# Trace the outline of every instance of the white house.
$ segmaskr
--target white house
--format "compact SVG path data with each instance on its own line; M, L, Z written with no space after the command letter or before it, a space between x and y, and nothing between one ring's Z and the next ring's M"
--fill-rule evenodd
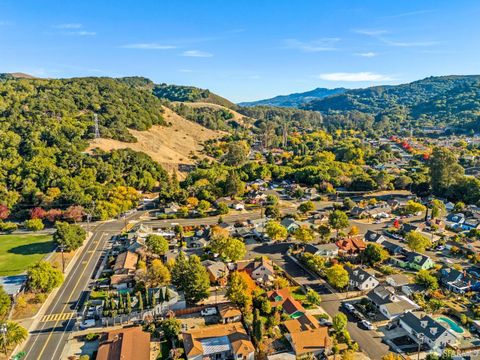
M379 285L379 281L375 277L364 270L358 267L353 269L345 265L345 269L349 274L349 285L351 288L355 288L362 291L370 290L374 288Z

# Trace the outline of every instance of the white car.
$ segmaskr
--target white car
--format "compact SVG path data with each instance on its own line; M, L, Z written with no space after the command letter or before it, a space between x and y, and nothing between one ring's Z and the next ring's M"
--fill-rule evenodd
M373 330L374 328L374 327L370 322L366 320L363 320L359 323L367 329L369 330Z
M355 310L354 306L351 304L347 303L343 303L343 305L348 312L351 312Z
M93 327L97 324L96 323L94 319L86 319L88 320L84 320L84 322L79 325L80 329L85 329Z
M217 311L215 307L209 307L211 308L206 308L201 311L201 315L204 316L208 316L217 314Z

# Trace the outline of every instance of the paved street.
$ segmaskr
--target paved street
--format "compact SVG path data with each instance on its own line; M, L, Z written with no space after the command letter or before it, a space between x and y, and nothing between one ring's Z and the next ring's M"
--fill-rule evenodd
M311 287L320 294L322 299L321 306L331 317L335 316L341 310L341 302L344 298L343 294L330 291L331 288L326 284L324 280L317 277L306 271L286 254L290 243L278 243L280 244L265 245L253 244L248 246L248 250L247 257L255 257L261 255L267 256L271 259L291 276L300 284ZM352 338L357 341L361 349L372 359L379 359L389 351L389 346L382 342L381 337L374 331L368 331L361 328L357 325L357 321L347 314L349 320L347 328Z
M60 359L64 347L70 331L74 328L79 301L83 298L90 280L105 246L111 235L119 232L124 225L123 219L118 221L108 222L97 225L92 225L93 236L86 245L52 302L48 307L35 329L31 331L29 339L24 347L27 354L24 359L29 360L45 360ZM137 218L140 214L135 212L129 219Z

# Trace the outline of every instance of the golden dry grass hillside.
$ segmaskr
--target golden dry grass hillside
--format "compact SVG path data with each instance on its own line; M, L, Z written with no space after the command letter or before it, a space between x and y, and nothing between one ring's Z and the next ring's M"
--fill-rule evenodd
M93 140L87 150L90 152L96 148L106 151L128 148L146 153L154 160L161 164L167 171L171 173L175 170L179 172L180 178L190 164L195 163L190 157L192 153L200 156L203 142L223 136L225 132L210 130L200 125L185 119L168 108L165 108L164 117L166 121L173 125L166 127L157 125L146 131L129 130L134 137L138 140L136 143L128 143L115 140L102 138Z

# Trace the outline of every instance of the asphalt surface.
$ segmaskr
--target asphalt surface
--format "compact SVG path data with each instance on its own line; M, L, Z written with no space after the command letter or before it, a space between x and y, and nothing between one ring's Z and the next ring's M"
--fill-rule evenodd
M82 300L86 294L88 285L99 260L109 239L112 235L120 232L124 225L124 220L119 220L91 226L92 236L85 247L51 303L35 328L30 332L30 336L24 348L26 352L25 360L55 360L60 359L69 334L75 327L76 317L76 313ZM139 217L140 213L135 213L126 219L134 219Z

